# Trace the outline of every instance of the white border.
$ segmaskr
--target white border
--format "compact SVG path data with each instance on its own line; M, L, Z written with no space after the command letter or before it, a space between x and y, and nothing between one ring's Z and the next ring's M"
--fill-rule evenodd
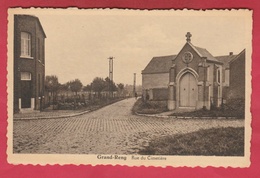
M38 165L36 164L44 165L48 164L52 165L57 164L63 165L68 164L73 164L78 165L82 164L89 165L117 165L140 166L158 166L162 167L169 166L177 167L184 166L193 167L197 166L204 167L210 166L221 167L250 167L250 143L252 130L250 125L251 121L250 105L252 88L251 87L251 70L252 38L252 11L246 10L209 10L205 11L183 10L155 10L151 11L145 10L137 10L99 9L79 10L75 8L63 9L42 9L36 8L27 9L15 8L8 10L8 58L7 67L8 73L7 77L8 95L8 129L7 138L8 136L7 148L8 162L12 164L29 164ZM32 14L36 11L39 13L46 13L55 14L64 12L68 15L75 15L88 13L88 15L131 15L148 15L169 16L173 14L177 16L185 16L189 15L196 16L214 15L219 16L239 16L247 18L246 25L246 38L248 41L246 48L246 90L245 137L245 153L244 157L227 157L205 156L161 156L166 158L166 160L159 160L155 161L149 160L142 160L136 161L131 159L132 155L121 155L127 157L126 161L124 160L111 160L97 159L97 155L59 154L13 154L13 137L12 133L13 129L13 64L13 14ZM138 155L141 157L148 157L146 156ZM159 155L154 157L160 157Z

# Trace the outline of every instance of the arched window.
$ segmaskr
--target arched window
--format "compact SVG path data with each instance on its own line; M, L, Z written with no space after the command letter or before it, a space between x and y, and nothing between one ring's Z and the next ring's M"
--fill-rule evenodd
M221 80L220 68L219 70L218 68L217 73L217 83L220 84Z
M29 33L25 32L21 32L21 56L24 57L31 57L31 35Z

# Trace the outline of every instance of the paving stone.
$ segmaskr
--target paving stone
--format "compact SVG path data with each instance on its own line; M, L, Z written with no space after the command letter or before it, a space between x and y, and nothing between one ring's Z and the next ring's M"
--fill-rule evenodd
M152 117L132 115L131 109L136 99L128 99L105 107L93 112L70 118L50 119L28 120L15 120L13 136L15 153L51 153L84 154L138 154L138 151L148 145L152 139L167 135L182 134L215 127L244 127L244 120L228 119L195 119L191 118L187 119L165 118Z

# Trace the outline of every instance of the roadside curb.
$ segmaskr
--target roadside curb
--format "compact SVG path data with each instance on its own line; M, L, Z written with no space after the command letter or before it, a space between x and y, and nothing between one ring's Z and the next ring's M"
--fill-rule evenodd
M136 112L135 113L136 115L141 116L150 117L165 118L180 119L217 119L221 120L222 119L240 119L236 117L199 117L195 116L197 117L193 117L177 116L162 115L158 114L143 114Z
M37 117L33 117L15 118L13 116L13 121L28 120L32 120L47 119L54 119L67 118L79 116L84 114L98 110L102 108L113 104L121 101L125 99L123 99L115 102L113 102L109 104L104 105L98 108L92 109L86 111L78 112L80 113L70 114L65 115L53 116L45 116Z
M21 118L13 118L14 121L19 120L31 120L46 119L53 119L66 118L78 116L82 115L89 112L94 111L92 110L86 110L88 111L84 111L79 113L66 115L56 116L50 116L34 117L29 117L25 118L27 117Z

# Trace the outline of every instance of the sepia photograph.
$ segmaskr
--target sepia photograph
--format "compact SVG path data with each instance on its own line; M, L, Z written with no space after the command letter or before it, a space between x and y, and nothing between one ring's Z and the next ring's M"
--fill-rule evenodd
M70 8L66 9L36 8L27 9L17 8L9 8L8 13L8 144L7 154L9 162L15 164L90 164L143 166L185 166L246 167L250 165L251 114L250 109L251 95L252 11L248 10L150 10L83 9Z

